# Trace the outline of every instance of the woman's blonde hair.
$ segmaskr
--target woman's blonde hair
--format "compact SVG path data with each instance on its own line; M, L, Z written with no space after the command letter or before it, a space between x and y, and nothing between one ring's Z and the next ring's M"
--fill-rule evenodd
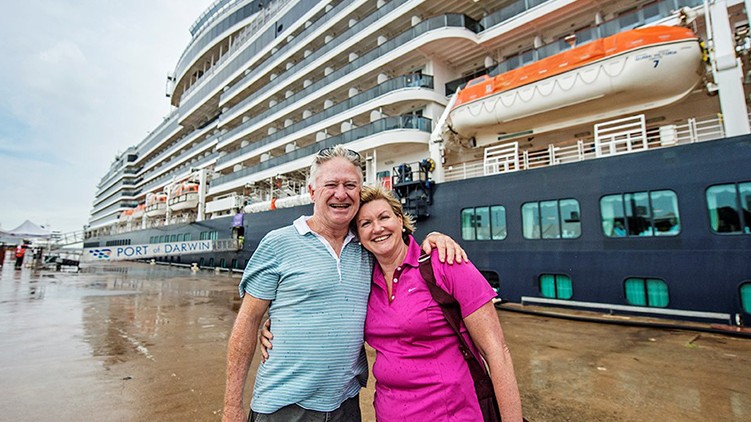
M381 199L385 200L390 206L395 215L402 218L404 232L407 234L412 234L415 229L415 220L411 215L403 213L402 205L392 192L379 184L375 186L363 186L360 195L360 207L370 202ZM354 225L356 219L352 221Z

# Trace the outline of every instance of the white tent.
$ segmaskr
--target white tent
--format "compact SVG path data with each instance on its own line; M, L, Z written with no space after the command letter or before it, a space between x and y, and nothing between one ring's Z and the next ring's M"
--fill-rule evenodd
M25 239L38 238L51 238L51 232L42 226L39 226L28 220L27 220L16 228L9 231L0 230L0 237L25 238Z

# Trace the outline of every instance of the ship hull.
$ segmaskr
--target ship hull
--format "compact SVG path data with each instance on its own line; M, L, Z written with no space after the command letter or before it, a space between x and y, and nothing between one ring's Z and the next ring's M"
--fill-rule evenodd
M624 280L630 277L646 277L664 280L669 290L668 316L683 319L697 319L697 313L723 314L730 318L751 321L751 315L743 310L739 297L739 285L751 277L751 262L748 258L751 242L749 235L718 234L711 231L705 191L712 185L751 180L747 164L751 159L751 136L743 136L530 170L437 184L429 218L419 223L417 237L432 231L446 233L461 243L472 261L485 275L499 280L499 295L512 303L541 297L539 279L542 274L563 274L572 280L573 292L570 302L617 308L627 305L624 296ZM630 237L616 238L604 236L600 218L600 199L605 195L648 190L671 190L677 195L681 221L681 232L676 236ZM573 239L525 239L522 234L521 207L525 202L557 199L577 199L581 208L581 236ZM301 214L312 214L312 205L244 215L245 244L243 250L159 259L167 262L196 263L242 269L263 236L270 230L289 224ZM501 205L506 208L507 236L504 240L467 240L462 238L461 213L464 208ZM225 217L196 223L168 227L166 233L192 233L193 239L197 239L200 231L219 230L219 239L232 236L232 217ZM165 233L165 227L97 239L102 246L108 240L127 238L133 244L148 243L152 236Z

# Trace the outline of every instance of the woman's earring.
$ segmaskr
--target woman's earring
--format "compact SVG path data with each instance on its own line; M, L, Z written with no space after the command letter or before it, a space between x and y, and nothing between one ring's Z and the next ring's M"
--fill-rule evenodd
M402 232L406 232L406 228L404 226L402 229Z

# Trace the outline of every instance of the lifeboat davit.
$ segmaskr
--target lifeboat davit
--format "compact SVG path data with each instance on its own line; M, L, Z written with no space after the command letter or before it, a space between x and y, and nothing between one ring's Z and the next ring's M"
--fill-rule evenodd
M701 47L697 36L689 29L681 27L655 26L627 31L581 45L530 64L493 77L487 75L474 79L458 92L456 101L448 117L444 139L451 139L453 135L468 139L482 133L492 134L494 141L499 133L538 133L667 105L686 97L701 81L704 70Z
M199 183L191 182L182 182L174 186L170 194L168 201L168 205L171 210L174 211L196 208L198 204Z
M147 217L151 218L165 215L167 210L167 195L164 193L149 193L146 198L146 208L145 212Z

